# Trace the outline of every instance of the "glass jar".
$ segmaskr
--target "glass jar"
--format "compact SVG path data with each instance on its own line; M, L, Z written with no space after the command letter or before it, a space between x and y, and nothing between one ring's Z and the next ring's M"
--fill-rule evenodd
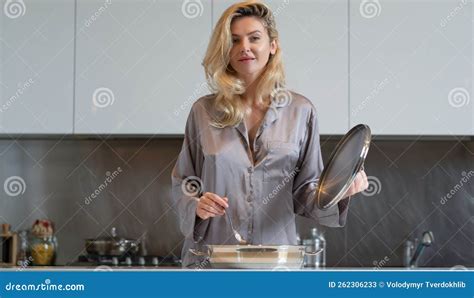
M317 268L322 268L326 267L326 241L324 235L321 231L316 228L311 228L311 238L302 240L305 247L305 251L308 253L305 257L304 263L304 267ZM321 250L323 250L319 253L314 255L310 254L314 252Z
M57 238L53 235L51 236L40 237L36 236L32 236L30 240L30 253L32 260L33 265L38 266L43 266L54 265L55 263L57 248Z

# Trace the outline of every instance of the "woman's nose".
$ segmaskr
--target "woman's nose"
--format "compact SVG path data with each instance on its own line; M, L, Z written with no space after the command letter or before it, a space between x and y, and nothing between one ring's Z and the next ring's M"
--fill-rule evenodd
M250 50L250 42L249 44L248 40L244 39L241 44L241 52L244 53L249 52Z

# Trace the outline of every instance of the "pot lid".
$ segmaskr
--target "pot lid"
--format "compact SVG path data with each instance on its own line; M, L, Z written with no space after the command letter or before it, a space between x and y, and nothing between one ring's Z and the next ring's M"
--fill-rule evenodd
M331 155L320 177L316 198L318 208L324 210L333 206L341 200L354 180L358 172L363 169L363 165L368 152L371 140L371 132L369 126L364 124L360 124L353 127L340 141Z
M110 235L101 236L97 238L89 239L87 240L94 241L112 241L116 242L129 240L127 239L123 238L118 236L116 227L112 227L110 231ZM132 240L130 240L130 241L134 241Z

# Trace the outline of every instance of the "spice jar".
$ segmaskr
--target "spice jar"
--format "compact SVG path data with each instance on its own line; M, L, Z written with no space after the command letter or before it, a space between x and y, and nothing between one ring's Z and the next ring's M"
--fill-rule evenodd
M30 244L30 253L33 260L32 261L33 265L40 266L54 265L56 257L57 247L57 240L54 234L53 224L51 221L43 219L44 220L37 220L33 226L31 233Z

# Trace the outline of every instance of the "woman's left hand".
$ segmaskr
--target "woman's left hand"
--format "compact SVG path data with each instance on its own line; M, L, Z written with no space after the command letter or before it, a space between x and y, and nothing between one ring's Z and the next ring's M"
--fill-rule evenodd
M355 179L346 193L344 197L348 197L363 191L368 188L368 180L364 170L360 170L357 174Z

